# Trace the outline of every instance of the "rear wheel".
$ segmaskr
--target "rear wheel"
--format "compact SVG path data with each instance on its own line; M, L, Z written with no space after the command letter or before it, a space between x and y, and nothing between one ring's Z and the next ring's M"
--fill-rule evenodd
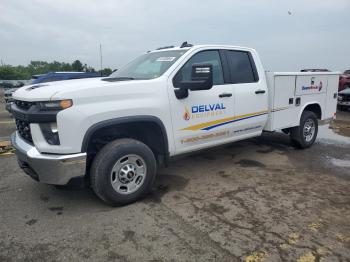
M314 142L317 136L318 132L318 121L316 116L313 112L309 111L304 111L301 117L300 124L298 127L291 128L291 132L290 134L292 142L292 144L299 148L307 148L311 146Z
M149 147L139 141L132 139L118 139L108 144L100 150L93 162L91 169L91 185L96 195L106 203L113 206L124 205L134 202L146 195L152 187L156 174L156 161L153 153Z

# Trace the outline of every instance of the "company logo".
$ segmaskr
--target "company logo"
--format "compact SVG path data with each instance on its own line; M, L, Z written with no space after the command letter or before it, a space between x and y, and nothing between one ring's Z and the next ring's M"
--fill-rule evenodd
M310 86L302 86L302 89L303 91L308 90L316 90L321 91L322 89L323 83L324 82L320 81L319 85L315 84L315 77L313 77L311 78L311 82Z
M183 115L183 119L187 121L191 119L190 118L191 116L189 111L187 107L185 107L185 111Z
M213 103L215 104L195 105L191 107L191 113L187 107L185 107L185 111L183 115L183 119L187 121L191 119L201 118L206 117L214 116L223 114L224 113L226 108L223 103Z

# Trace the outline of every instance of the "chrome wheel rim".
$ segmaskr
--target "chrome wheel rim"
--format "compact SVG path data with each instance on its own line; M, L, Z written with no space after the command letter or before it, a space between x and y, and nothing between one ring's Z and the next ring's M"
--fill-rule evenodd
M135 192L141 187L144 182L146 176L147 168L146 164L143 158L139 156L134 154L130 154L119 158L113 167L111 173L111 183L115 191L121 194L130 194Z
M312 119L308 119L305 123L304 125L303 132L304 138L306 142L310 142L313 138L315 133L315 123Z

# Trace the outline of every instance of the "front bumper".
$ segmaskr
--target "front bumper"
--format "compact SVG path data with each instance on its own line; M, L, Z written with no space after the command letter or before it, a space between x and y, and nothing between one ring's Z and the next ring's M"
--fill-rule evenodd
M65 155L51 154L42 154L32 145L24 141L16 131L11 137L12 146L16 149L16 154L18 159L19 165L23 170L27 174L37 181L48 184L59 185L66 185L74 178L79 178L85 176L86 166L86 153L81 153Z

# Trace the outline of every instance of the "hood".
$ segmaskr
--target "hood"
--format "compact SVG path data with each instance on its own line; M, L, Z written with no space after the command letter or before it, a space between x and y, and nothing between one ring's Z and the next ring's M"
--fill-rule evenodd
M343 94L350 95L350 88L346 88L348 89L345 89L339 92L339 94Z
M32 85L28 85L20 88L13 94L14 99L18 100L27 101L40 101L51 100L54 95L71 91L75 91L84 90L91 88L101 87L110 85L110 82L102 81L101 78L87 78L85 79L78 79L61 81L42 83Z

